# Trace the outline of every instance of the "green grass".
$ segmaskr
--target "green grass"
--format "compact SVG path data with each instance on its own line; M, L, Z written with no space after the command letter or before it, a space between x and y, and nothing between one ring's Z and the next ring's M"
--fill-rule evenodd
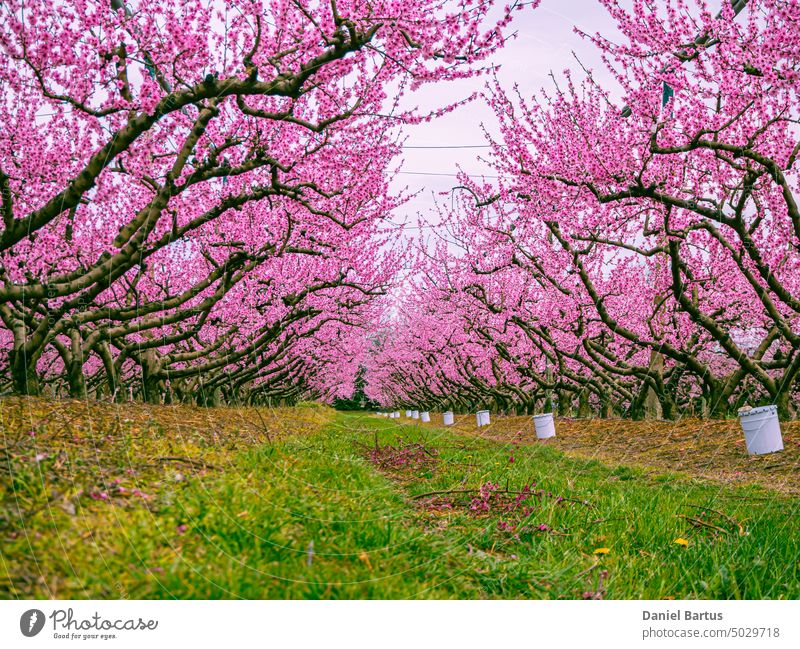
M757 487L733 488L674 474L653 474L634 468L570 458L542 444L514 449L509 445L459 436L442 428L412 426L352 413L337 413L333 423L315 433L235 452L225 470L173 482L167 472L150 507L118 508L102 501L82 504L76 514L47 508L21 524L25 533L3 541L0 579L5 571L10 598L21 592L20 578L35 596L116 598L577 598L600 591L605 598L800 598L800 521L798 501ZM468 505L474 494L443 495L433 500L411 498L427 492L477 488L489 480L513 491L534 480L544 493L530 512L472 511ZM423 443L439 452L437 467L419 470L419 475L381 473L367 460L363 447L400 441ZM14 489L36 492L36 476L16 475ZM498 520L516 525L515 531L501 530ZM449 501L453 509L424 506ZM717 510L703 518L699 506ZM674 543L679 537L688 540L688 547Z

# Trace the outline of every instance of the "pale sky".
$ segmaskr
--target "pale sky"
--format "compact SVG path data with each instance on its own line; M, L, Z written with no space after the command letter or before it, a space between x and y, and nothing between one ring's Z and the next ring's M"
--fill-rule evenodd
M569 68L580 78L583 73L573 55L573 51L601 83L612 83L593 45L574 32L575 27L590 33L598 32L613 39L618 35L615 25L597 0L543 0L538 8L516 12L511 28L517 35L492 60L501 66L498 77L506 88L511 89L514 83L518 84L523 96L529 97L542 87L552 89L551 70L559 79L563 70ZM433 221L433 195L449 191L456 183L455 175L459 167L471 174L492 173L480 159L486 148L454 148L432 149L411 147L460 147L485 144L481 123L492 133L495 129L495 117L480 99L471 104L426 124L408 127L401 174L395 180L393 189L399 191L404 187L421 194L398 211L395 222L405 222L416 225L418 213ZM411 96L407 103L424 107L440 106L459 100L482 88L487 79L480 78L462 82L426 87ZM416 234L416 230L409 230L410 235Z

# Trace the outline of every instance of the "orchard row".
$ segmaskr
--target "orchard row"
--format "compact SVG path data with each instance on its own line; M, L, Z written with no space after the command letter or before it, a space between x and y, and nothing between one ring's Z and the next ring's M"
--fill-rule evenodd
M489 157L499 178L495 185L461 177L456 200L442 205L438 238L416 259L414 281L369 363L367 395L384 406L469 411L482 407L561 414L674 418L682 414L727 416L744 406L776 404L782 417L796 416L800 383L800 212L798 206L800 3L774 0L728 3L715 15L702 3L636 3L628 13L612 0L603 1L621 31L614 41L586 34L599 50L615 86L603 87L589 69L531 98L492 83L484 96L501 124Z
M315 396L328 400L349 395L369 344L368 336L402 264L403 250L390 245L387 222L404 198L388 192L401 126L432 117L403 107L404 97L416 87L474 76L503 41L512 10L468 2L334 0L317 2L270 0L85 0L56 4L8 0L0 10L0 177L3 217L0 242L0 392L64 394L121 399L272 402Z
M701 2L635 3L625 10L614 0L600 0L618 26L613 39L586 33L608 68L602 73L580 68L531 97L491 79L477 98L492 108L499 127L487 129L495 181L462 177L435 215L433 235L415 242L399 236L393 222L407 197L390 191L405 128L458 108L456 99L427 114L408 108L418 87L478 76L511 33L515 10L535 11L535 2L505 7L462 0L287 2L264 0L87 0L56 6L5 2L0 27L0 193L0 392L180 401L258 403L362 396L387 408L490 409L641 417L726 416L744 405L776 404L782 417L796 415L800 367L800 217L796 166L800 46L800 2L783 0L726 1L718 15Z

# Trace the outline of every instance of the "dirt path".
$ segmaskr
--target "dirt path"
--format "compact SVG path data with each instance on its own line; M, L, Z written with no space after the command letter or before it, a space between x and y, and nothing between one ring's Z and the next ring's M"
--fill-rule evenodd
M746 451L743 434L737 420L708 420L684 419L677 422L658 421L600 420L558 418L556 422L557 438L544 441L537 441L531 417L492 415L491 425L481 429L476 428L474 415L457 417L454 428L465 434L499 441L549 445L575 457L590 458L612 464L626 464L671 471L677 471L727 484L741 484L756 483L789 495L800 496L800 422L782 423L784 452L750 457ZM433 423L441 426L440 415L432 415Z

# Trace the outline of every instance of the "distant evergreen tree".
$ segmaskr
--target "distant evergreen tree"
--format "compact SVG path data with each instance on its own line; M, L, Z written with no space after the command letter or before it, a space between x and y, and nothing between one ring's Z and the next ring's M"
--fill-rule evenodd
M372 401L365 395L366 377L366 369L362 365L359 369L355 382L355 389L353 395L347 399L335 399L333 405L335 409L348 411L357 410L374 410L379 408L379 404Z

